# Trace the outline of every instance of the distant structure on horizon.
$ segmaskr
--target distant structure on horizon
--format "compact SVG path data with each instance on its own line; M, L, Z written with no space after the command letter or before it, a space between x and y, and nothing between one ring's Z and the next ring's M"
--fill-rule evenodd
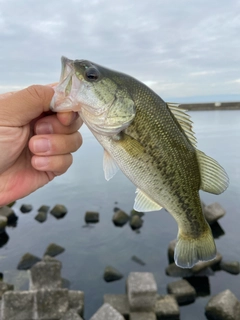
M240 102L214 102L216 103L210 102L212 103L183 103L178 106L183 109L192 111L207 110L239 110L240 108Z

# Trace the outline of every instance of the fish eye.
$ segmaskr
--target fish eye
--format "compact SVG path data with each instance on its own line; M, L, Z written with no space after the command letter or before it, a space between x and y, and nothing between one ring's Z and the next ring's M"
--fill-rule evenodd
M85 72L85 79L88 81L92 81L90 82L97 81L99 79L100 75L99 71L95 68L93 67L89 67Z

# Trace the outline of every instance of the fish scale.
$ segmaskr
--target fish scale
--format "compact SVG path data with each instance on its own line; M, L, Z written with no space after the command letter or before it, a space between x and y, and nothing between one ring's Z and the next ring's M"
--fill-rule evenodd
M200 260L204 261L214 259L216 250L210 227L203 216L199 194L199 189L216 194L223 192L228 187L228 177L224 170L217 162L200 151L196 149L196 139L192 131L192 123L187 115L175 105L165 102L147 86L130 76L108 69L86 60L71 60L63 58L62 63L64 79L60 79L59 88L66 84L66 99L62 99L62 92L56 87L51 106L53 111L63 111L72 110L77 111L104 149L104 169L106 180L111 179L116 172L118 166L123 172L137 187L134 209L140 211L152 211L159 210L163 207L174 217L178 225L178 240L175 250L175 263L184 268L190 268ZM78 82L72 80L72 75L77 76ZM72 96L71 104L64 102ZM73 93L68 91L73 82Z

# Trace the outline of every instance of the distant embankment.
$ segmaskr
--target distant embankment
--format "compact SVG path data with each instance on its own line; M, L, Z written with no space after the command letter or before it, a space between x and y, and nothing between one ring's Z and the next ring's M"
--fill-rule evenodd
M196 111L203 110L239 110L240 108L240 102L216 102L214 103L194 103L180 104L180 106L179 107L186 110Z

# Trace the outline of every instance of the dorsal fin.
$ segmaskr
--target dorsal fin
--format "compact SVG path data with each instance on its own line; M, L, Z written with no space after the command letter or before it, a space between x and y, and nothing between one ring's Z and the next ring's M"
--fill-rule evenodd
M179 123L190 141L195 148L197 145L197 141L193 131L192 130L192 123L194 123L190 120L190 116L185 112L186 110L181 109L177 106L179 106L179 104L169 103L167 103L168 107Z

